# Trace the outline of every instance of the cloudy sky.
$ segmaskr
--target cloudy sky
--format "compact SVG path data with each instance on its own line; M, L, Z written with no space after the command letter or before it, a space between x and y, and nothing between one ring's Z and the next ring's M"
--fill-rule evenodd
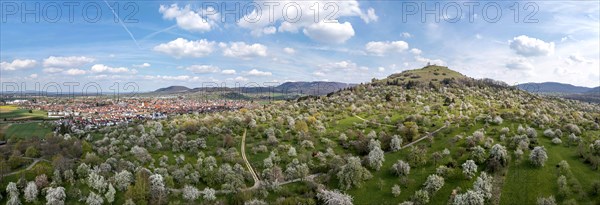
M288 81L317 81L364 82L406 70L421 67L429 63L445 65L471 77L502 80L510 84L554 81L589 87L600 86L600 1L553 1L549 2L505 1L413 1L302 1L185 1L181 2L163 1L132 2L124 1L57 2L51 1L2 2L0 38L1 83L25 83L31 91L37 81L43 86L51 83L80 82L80 87L87 83L96 83L106 90L115 83L122 85L129 82L137 83L141 92L171 85L181 85L193 87L255 83L280 83Z

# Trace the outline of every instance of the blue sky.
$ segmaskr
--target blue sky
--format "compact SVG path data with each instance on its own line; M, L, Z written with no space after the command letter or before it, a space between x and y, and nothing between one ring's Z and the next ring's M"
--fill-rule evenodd
M86 1L74 6L75 1L1 1L0 57L2 82L26 83L28 91L33 89L34 83L64 82L97 83L106 89L115 83L136 82L142 92L171 85L195 87L211 84L231 86L250 83L280 83L288 81L315 81L366 82L373 78L381 78L404 70L422 67L429 62L448 66L471 77L503 80L509 84L554 81L584 86L600 86L600 40L599 1L402 1L302 1L145 1ZM297 11L303 14L296 19ZM318 7L319 17L314 17ZM73 5L71 14L68 5Z

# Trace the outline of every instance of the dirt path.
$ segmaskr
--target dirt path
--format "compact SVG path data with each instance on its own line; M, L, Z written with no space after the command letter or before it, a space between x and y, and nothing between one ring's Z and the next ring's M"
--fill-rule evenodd
M400 148L402 149L406 148L415 144L431 136L441 130L447 127L447 125L445 125L432 132L427 134L416 140ZM382 126L395 127L393 128L397 127L392 125L379 123L373 122L371 122L355 114L353 115L363 121L375 124Z
M15 171L12 172L4 175L5 176L9 176L17 174L21 172L29 170L33 168L38 162L43 161L49 162L48 160L40 158L35 158L21 157L27 159L32 159L34 160L27 168Z
M424 136L406 145L401 148L402 149L406 148L415 144L422 140L433 136L433 134L437 133L437 132L446 127L446 125L443 126L432 132L427 134Z
M251 165L247 159L245 152L245 143L246 133L246 129L245 129L242 137L241 150L242 157L247 168L252 175L253 178L255 182L253 186L247 189L255 189L259 187L261 183L259 179Z
M358 118L363 121L375 124L381 126L385 126L395 128L397 127L393 125L379 123L375 122L370 122L370 121L363 118L355 114L353 114L353 116Z

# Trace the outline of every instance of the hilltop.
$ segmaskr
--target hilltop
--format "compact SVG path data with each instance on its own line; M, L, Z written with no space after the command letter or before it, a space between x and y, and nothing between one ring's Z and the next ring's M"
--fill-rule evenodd
M159 93L178 93L185 92L190 90L190 88L183 86L168 86L170 87L161 88L154 91L154 92Z
M429 65L419 69L407 70L400 73L393 74L386 78L387 81L396 81L400 82L417 81L423 82L438 81L442 81L445 79L456 79L454 80L463 79L467 79L468 77L456 71L452 70L447 67L443 66Z

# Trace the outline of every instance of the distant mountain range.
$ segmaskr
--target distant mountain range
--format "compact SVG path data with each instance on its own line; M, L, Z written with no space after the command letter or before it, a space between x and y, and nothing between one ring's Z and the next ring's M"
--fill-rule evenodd
M316 82L286 82L277 86L270 87L264 86L258 86L237 87L233 88L229 87L206 87L190 88L183 86L171 86L158 89L150 93L157 94L171 94L186 93L209 92L229 92L247 94L268 93L302 95L324 95L346 88L355 86L357 84L352 84L336 82L314 81Z
M578 100L588 102L600 103L600 86L592 88L579 86L573 86L575 85L553 82L545 82L543 83L526 83L517 85L518 88L529 92L547 95L559 96L564 98Z
M554 82L546 82L542 83L526 83L517 85L518 88L528 91L532 92L543 93L569 94L585 93L591 91L600 89L600 87L592 88L579 86L575 86L570 84L566 84Z

